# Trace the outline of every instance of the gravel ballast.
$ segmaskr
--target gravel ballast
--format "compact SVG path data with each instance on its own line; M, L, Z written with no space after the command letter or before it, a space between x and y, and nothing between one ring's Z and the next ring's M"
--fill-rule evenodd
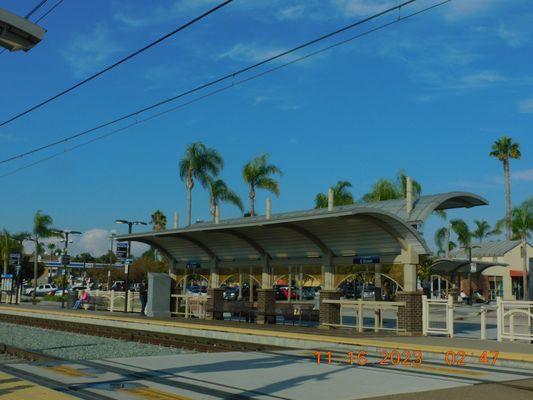
M52 330L0 322L0 343L11 346L42 353L51 356L71 360L95 360L108 358L151 356L189 353L192 351L182 349L101 337Z

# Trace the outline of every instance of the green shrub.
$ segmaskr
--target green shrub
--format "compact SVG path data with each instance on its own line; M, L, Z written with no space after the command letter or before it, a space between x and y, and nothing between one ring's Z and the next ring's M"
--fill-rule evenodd
M61 302L62 300L67 301L67 297L66 295L64 296L46 295L45 295L43 299L43 300L48 301L52 301Z

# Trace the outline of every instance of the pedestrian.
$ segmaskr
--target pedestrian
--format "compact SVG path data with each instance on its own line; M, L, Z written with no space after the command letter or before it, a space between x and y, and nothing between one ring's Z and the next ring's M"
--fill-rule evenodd
M140 295L141 309L141 315L145 315L145 311L148 298L148 287L147 283L145 279L143 279L141 283L139 291Z
M90 298L89 293L82 289L79 294L79 297L74 306L73 309L80 309L84 304L88 304L90 302Z

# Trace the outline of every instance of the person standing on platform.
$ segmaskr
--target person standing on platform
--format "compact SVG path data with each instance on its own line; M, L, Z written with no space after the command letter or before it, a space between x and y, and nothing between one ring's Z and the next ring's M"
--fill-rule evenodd
M143 279L140 286L140 293L141 311L141 315L145 315L145 310L148 298L148 287L147 283L145 279Z

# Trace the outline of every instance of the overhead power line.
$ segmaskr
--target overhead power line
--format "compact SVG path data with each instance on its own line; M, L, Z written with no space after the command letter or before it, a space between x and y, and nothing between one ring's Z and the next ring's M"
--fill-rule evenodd
M27 19L40 8L49 0L43 0L35 6L32 10L28 12L24 18Z
M123 63L131 59L147 50L199 21L223 7L232 2L234 0L227 0L222 3L212 8L206 12L175 29L145 46L103 69L85 79L66 89L61 91L49 98L19 113L0 123L0 127L4 126L37 109L49 103L70 92L92 80L105 73L117 67Z
M37 19L36 18L35 23L37 23L44 19L45 18L51 13L60 5L62 4L64 0L59 0L49 9L41 16Z
M179 94L152 104L91 128L72 135L38 147L22 153L0 160L0 164L2 164L33 154L83 136L125 120L161 106L186 96L210 87L229 79L233 79L239 75L278 59L292 53L332 37L353 28L402 8L409 4L416 2L418 0L409 0L400 4L334 31L311 40L246 67L224 75L208 82L195 87Z
M334 43L285 63L240 80L231 82L230 84L183 103L140 120L136 120L126 125L106 133L53 154L17 168L4 174L0 175L0 178L4 178L26 169L58 157L64 154L121 132L140 124L144 123L202 100L226 91L230 89L261 77L317 55L350 42L408 19L436 8L452 1L453 0L445 0L404 16L400 16L396 19L387 23L378 26L343 40Z

